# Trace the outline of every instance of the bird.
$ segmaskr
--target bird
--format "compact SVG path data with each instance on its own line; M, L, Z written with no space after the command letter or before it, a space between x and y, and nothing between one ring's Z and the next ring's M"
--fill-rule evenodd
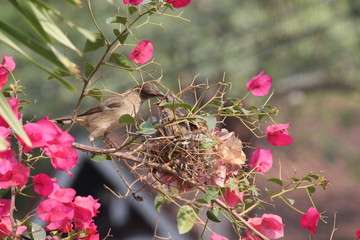
M106 137L107 134L125 125L118 122L118 121L121 116L128 114L135 117L141 106L144 101L154 97L163 97L166 95L161 92L155 84L147 82L145 83L138 85L118 96L106 100L92 107L83 113L79 115L73 120L73 116L70 116L54 119L57 124L71 124L73 121L83 126L89 130L89 141L93 144L94 139L101 136Z

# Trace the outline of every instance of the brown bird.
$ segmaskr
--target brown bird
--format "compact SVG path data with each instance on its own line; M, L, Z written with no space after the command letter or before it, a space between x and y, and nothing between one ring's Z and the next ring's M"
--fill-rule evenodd
M125 125L117 122L122 115L128 114L135 117L140 108L142 103L146 100L155 97L163 97L164 95L157 87L154 83L143 83L120 95L109 99L94 106L85 112L79 115L75 118L74 122L86 127L90 132L89 139L91 143L96 137L103 136ZM59 124L71 124L72 116L55 119L53 120Z

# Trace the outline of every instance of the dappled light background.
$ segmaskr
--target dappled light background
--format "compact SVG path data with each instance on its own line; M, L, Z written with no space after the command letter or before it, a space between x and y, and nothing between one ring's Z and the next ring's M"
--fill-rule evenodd
M138 40L145 39L153 42L155 51L155 61L162 64L163 83L174 91L178 90L178 81L183 86L188 86L196 75L196 83L201 83L207 80L212 83L224 80L232 82L231 96L240 97L246 94L245 84L262 69L273 78L274 95L269 103L280 107L280 114L276 120L280 123L290 122L291 126L289 130L295 140L295 144L285 147L272 147L275 164L272 170L265 176L259 176L259 188L263 190L265 186L276 189L276 185L265 182L266 178L281 176L285 178L296 176L300 178L309 172L321 172L331 181L326 191L318 188L313 197L318 210L327 216L327 224L319 222L318 232L312 239L329 239L332 232L336 213L335 232L334 240L355 239L355 230L360 228L360 190L358 186L360 181L360 78L360 0L324 0L320 1L306 0L280 1L270 0L234 1L194 0L191 5L177 18L160 18L146 25ZM17 64L16 76L27 87L26 92L30 100L38 102L25 109L26 118L41 118L50 112L54 117L69 114L75 103L77 95L70 93L53 80L47 80L47 75L28 63L15 52L0 43L0 53L14 56ZM307 239L308 230L301 229L299 222L300 214L280 203L279 207L267 206L269 210L282 216L285 224L285 239L298 240ZM121 92L135 84L128 74L106 68L100 77L104 79L104 83L101 87ZM103 0L93 1L93 8L100 25L106 26L106 19L117 12ZM87 16L85 6L80 10L59 4L59 8L68 7L65 13L80 25L95 31L88 18L79 16ZM227 127L235 131L245 141L255 142L264 148L270 148L266 141L250 136L243 127L235 125L229 120ZM295 199L295 206L305 212L312 205L305 192L298 192L288 197ZM16 24L19 17L11 14L11 4L6 4L0 10L1 17ZM231 229L227 228L217 231L231 238ZM77 46L82 49L85 39L74 39ZM88 54L85 60L98 59L97 55ZM91 105L96 100L88 99L84 105ZM130 48L123 51L125 55L130 52ZM123 1L113 0L120 6ZM245 104L251 105L252 97Z

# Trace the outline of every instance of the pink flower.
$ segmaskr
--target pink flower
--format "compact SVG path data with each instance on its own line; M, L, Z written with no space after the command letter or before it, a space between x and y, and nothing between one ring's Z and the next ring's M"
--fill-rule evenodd
M11 187L12 186L17 186L21 187L25 185L28 181L28 180L30 173L30 169L26 168L25 166L21 164L16 164L12 170L8 171L4 174L0 174L0 188L6 189Z
M54 199L44 199L39 205L37 209L38 215L39 218L43 220L48 224L45 228L45 229L50 231L58 229L64 232L67 232L71 230L72 221L74 217L74 210L72 206L68 204L66 204Z
M217 234L214 232L213 232L210 238L210 240L228 240L228 238L224 237L224 236Z
M11 200L7 199L0 199L0 219L3 216L8 216L10 212L10 210Z
M310 207L307 212L308 213L303 214L300 219L300 224L302 228L307 229L309 230L311 234L315 234L316 232L316 228L320 217L320 213L314 207Z
M53 185L54 189L53 191L49 196L50 199L54 199L60 202L65 203L71 203L76 195L76 191L72 188L64 188L58 185L59 184L55 184Z
M5 216L0 218L0 237L4 237L6 235L13 236L13 233L12 224L11 220L9 216ZM21 226L17 227L15 232L17 236L18 236L24 232L27 228L26 226ZM8 239L7 237L6 239Z
M123 3L126 4L134 5L135 6L140 4L144 1L142 0L123 0Z
M258 97L263 96L265 96L269 91L271 87L272 83L272 79L270 76L266 75L265 75L263 70L261 70L259 74L250 80L246 85L247 89L252 92L253 95Z
M251 225L258 231L265 236L270 239L276 239L280 238L284 236L284 225L282 221L281 217L273 214L262 214L264 215L260 218L249 218L247 222ZM252 238L257 239L261 239L257 237L256 236L256 235L249 230L246 231L248 238L254 237Z
M43 137L43 127L36 123L28 123L23 127L29 138L32 143L32 145L33 146L29 147L21 140L21 144L22 144L24 148L23 150L25 153L29 151L34 148L47 146L46 145L46 142L44 138Z
M223 201L230 207L234 207L238 205L239 200L242 201L243 201L244 192L239 192L237 188L237 183L235 189L231 189L230 187L226 188L226 192L223 195L219 196L219 199Z
M355 235L356 233L356 238L357 240L360 239L360 229L356 230Z
M289 127L290 123L286 123L288 124L275 124L267 127L266 132L267 136L267 140L271 145L278 146L286 146L291 144L295 141L293 139L289 134L287 128Z
M96 216L99 211L98 210L100 206L100 203L98 203L98 199L93 199L93 197L89 195L90 196L86 197L77 196L74 201L73 204L75 212L74 211L75 221L75 226L85 229L89 227L93 220L92 218Z
M8 74L12 72L15 68L15 62L14 62L12 57L6 56L6 54L3 54L3 58L2 62L0 66L0 90L7 82L8 78Z
M7 102L8 103L10 107L13 111L14 114L17 119L20 119L20 114L18 112L18 105L20 101L19 99L15 98L9 98ZM2 126L8 128L9 126L5 120L0 116L0 126Z
M37 175L33 178L34 187L34 191L40 195L44 196L48 196L49 195L53 192L55 183L59 181L57 180L52 179L47 175L42 173Z
M191 3L191 0L168 0L165 2L172 4L173 7L176 8L181 8L185 7Z
M259 172L266 172L270 170L272 166L273 162L272 156L272 152L271 150L263 149L259 148L261 147L257 147L256 151L254 152L253 153L250 160L250 166L251 168L256 170Z
M24 153L36 147L40 147L51 158L51 162L54 168L59 170L64 171L71 175L70 169L74 167L78 164L78 154L76 150L72 146L73 141L74 143L74 138L68 133L59 128L54 122L48 120L47 117L35 123L29 123L24 126L24 130L28 135L33 144L32 148L26 147L24 143L21 141L24 148Z
M143 64L147 62L152 58L153 54L153 46L150 41L146 40L141 40L137 45L131 52L129 58L138 64Z
M85 229L86 235L86 237L84 238L79 238L79 240L99 240L100 238L99 234L97 232L97 226L92 222L89 226L89 227Z
M6 174L7 172L12 171L17 163L17 159L15 159L13 155L13 151L10 149L0 152L0 176Z

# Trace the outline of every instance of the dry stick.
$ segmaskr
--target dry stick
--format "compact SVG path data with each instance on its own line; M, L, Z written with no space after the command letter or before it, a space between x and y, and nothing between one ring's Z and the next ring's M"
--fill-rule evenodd
M141 158L137 157L125 152L107 152L108 149L104 149L85 145L74 142L72 146L77 149L82 151L97 154L107 154L121 159L143 164L149 167L159 169L163 171L167 172L171 174L177 175L177 172L165 165L157 164L159 163L144 162ZM241 215L237 213L235 209L229 209L227 205L223 202L218 199L214 199L216 200L211 200L222 208L226 210L231 214L238 220L241 222L249 229L259 237L264 240L270 240L262 234L246 221ZM198 185L198 183L192 180L187 181L197 187L201 191L205 193L206 189L203 187Z

